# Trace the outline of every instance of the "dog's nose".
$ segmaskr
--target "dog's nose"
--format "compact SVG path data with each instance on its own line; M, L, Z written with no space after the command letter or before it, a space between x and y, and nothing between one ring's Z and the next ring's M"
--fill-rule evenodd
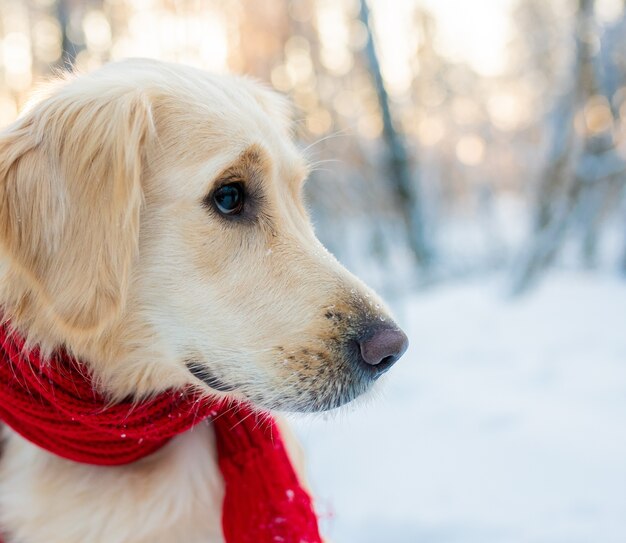
M387 370L404 354L408 347L408 338L402 331L396 328L377 328L365 338L360 340L359 344L361 356L364 362L372 367L379 375Z

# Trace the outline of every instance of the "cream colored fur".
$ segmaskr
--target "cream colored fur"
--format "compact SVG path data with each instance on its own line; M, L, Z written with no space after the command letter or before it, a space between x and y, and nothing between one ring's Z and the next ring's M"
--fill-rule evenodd
M283 101L265 88L243 78L210 75L194 69L143 59L108 65L95 73L54 82L15 123L0 134L0 307L29 341L49 353L62 344L88 365L101 388L113 398L140 397L192 383L209 396L224 396L191 375L188 363L201 364L222 381L237 386L229 397L250 400L261 407L291 410L316 410L339 406L365 391L342 353L342 341L369 320L389 320L379 299L333 259L316 239L300 197L307 165L290 139L289 112ZM220 506L223 488L216 466L212 430L208 422L179 437L153 456L126 467L101 468L64 461L37 448L5 428L0 470L0 527L6 531L7 543L208 543L220 541ZM232 178L242 181L254 196L254 213L248 222L228 221L203 201L219 183Z

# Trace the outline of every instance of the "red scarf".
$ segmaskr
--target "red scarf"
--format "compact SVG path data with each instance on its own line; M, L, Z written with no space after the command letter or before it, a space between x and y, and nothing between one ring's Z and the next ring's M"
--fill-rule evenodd
M219 464L226 485L222 517L224 535L227 543L321 543L316 517L309 496L300 485L288 458L276 424L267 414L261 418L246 405L229 406L223 402L209 402L190 391L169 391L138 404L128 401L112 405L94 389L84 368L63 351L56 352L50 361L43 362L37 349L26 351L22 338L3 324L0 328L0 420L31 442L56 455L78 462L104 466L130 463L155 452L175 436L210 417L216 433Z

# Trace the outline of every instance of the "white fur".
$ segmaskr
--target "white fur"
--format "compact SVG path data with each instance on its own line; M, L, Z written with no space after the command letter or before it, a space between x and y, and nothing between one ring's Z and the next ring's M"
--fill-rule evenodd
M138 60L108 65L95 73L55 83L19 120L0 134L0 307L22 334L46 354L63 345L88 366L98 386L113 399L129 396L140 398L173 387L193 385L210 397L223 396L192 375L186 366L193 361L237 388L232 397L248 399L263 407L293 410L318 410L338 406L366 391L372 382L362 378L347 352L365 323L391 322L379 299L330 256L315 237L300 196L307 166L291 140L285 102L263 87L242 78L212 76L198 70L154 61ZM215 543L221 541L221 506L223 486L216 464L214 440L210 425L205 422L150 457L124 467L94 467L63 460L41 450L5 429L0 468L0 528L6 532L7 543ZM256 214L248 223L230 222L202 202L217 185L235 176L257 197Z
M217 466L213 432L208 424L200 424L190 431L174 439L157 453L130 465L115 467L99 467L79 464L56 457L32 445L13 432L8 437L0 467L0 525L8 529L11 536L8 542L59 543L218 543L222 541L220 516L223 485Z

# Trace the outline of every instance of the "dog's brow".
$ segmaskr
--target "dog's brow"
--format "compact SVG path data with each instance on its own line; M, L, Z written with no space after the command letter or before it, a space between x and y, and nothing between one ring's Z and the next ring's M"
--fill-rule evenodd
M231 176L239 176L263 173L269 173L271 169L271 159L270 155L264 148L257 144L252 144L244 150L224 168L218 178L223 178ZM289 184L300 185L309 176L309 168L306 162L297 154L295 154L279 166L281 175Z
M232 162L223 169L220 177L224 177L233 174L240 174L244 172L261 172L266 171L269 167L269 156L258 144L252 144L241 152Z

